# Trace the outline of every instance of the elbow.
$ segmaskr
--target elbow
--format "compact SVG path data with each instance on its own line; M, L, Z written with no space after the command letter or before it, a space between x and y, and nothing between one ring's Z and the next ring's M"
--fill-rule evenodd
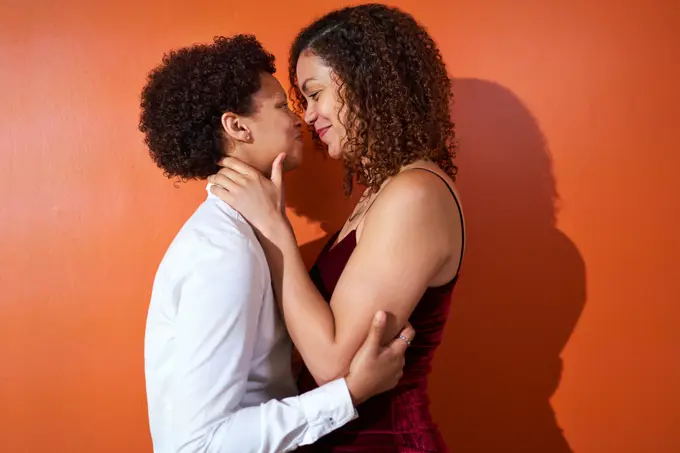
M317 385L320 386L336 380L340 378L345 378L348 374L348 369L347 372L329 373L314 373L310 372L312 375Z
M174 446L173 451L177 453L211 453L212 451L210 439L211 433L204 431L200 432L174 432Z
M178 446L175 450L176 453L209 453L207 447L204 442L195 443L191 442L192 443L183 443Z
M349 360L346 364L345 361L331 359L315 364L308 364L307 368L317 384L320 386L338 379L346 377L349 373Z

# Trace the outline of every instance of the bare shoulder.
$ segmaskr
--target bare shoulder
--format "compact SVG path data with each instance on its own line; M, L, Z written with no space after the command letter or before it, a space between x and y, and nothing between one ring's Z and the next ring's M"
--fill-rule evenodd
M434 285L441 284L451 279L456 273L462 254L464 230L463 218L460 205L451 193L456 193L453 181L442 171L435 166L434 170L427 167L407 168L392 178L378 195L372 207L367 213L359 234L371 237L371 241L376 240L378 235L386 239L398 240L402 247L409 243L415 247L414 253L423 253L443 264L430 283Z
M375 201L375 206L367 214L367 221L370 216L375 218L380 216L372 215L374 210L383 213L388 212L393 215L403 211L400 215L407 215L412 216L416 214L422 215L432 220L441 217L449 217L453 214L461 214L458 194L454 183L448 175L433 164L424 164L416 166L407 167L388 182ZM460 215L455 215L453 217L460 218Z

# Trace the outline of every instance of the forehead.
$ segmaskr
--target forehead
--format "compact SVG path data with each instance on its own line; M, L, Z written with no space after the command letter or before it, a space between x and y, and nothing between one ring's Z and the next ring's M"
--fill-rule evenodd
M268 73L261 73L260 78L261 86L257 93L256 92L253 99L257 102L262 102L268 100L273 100L277 101L286 99L286 94L282 86L276 77Z
M331 68L327 66L323 59L308 51L306 51L301 53L297 63L296 72L298 84L302 89L306 82L308 84L315 82L327 83L330 79Z

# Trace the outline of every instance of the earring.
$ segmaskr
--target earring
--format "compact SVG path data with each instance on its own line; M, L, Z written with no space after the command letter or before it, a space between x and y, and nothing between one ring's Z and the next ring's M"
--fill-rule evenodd
M251 135L248 133L246 136L246 140L249 141L251 141Z

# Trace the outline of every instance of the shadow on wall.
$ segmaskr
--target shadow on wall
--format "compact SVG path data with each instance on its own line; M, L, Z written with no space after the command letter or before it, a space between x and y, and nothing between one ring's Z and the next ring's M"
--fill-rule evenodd
M457 161L460 171L458 182L467 222L468 245L458 288L455 293L443 343L437 355L430 384L434 415L451 450L458 453L530 453L565 453L572 452L558 424L549 400L559 385L563 366L560 354L570 337L585 305L586 295L585 264L574 243L555 226L558 197L549 149L536 121L528 110L511 91L495 83L472 79L456 79L454 83L455 102L453 112L460 147Z
M572 452L557 422L549 400L558 387L562 370L561 354L584 308L586 297L585 265L574 243L556 228L557 195L549 149L538 125L529 111L511 91L495 83L472 79L455 79L454 84L455 101L453 112L459 144L457 163L460 172L457 183L461 196L467 223L467 247L459 284L455 291L443 344L438 351L430 381L433 414L452 453L567 453ZM330 159L322 152L314 151L308 142L303 168L286 176L287 202L297 214L321 223L326 236L301 247L304 260L310 266L332 233L341 227L351 210L354 200L344 197L342 188L343 172L341 163Z
M304 162L301 168L285 175L287 207L292 209L298 215L319 223L326 235L316 240L305 244L300 247L302 257L309 270L326 243L335 232L340 229L350 214L355 203L360 193L356 193L349 197L345 197L343 185L344 173L342 162L330 158L325 151L314 147L311 138L311 134L305 134Z

